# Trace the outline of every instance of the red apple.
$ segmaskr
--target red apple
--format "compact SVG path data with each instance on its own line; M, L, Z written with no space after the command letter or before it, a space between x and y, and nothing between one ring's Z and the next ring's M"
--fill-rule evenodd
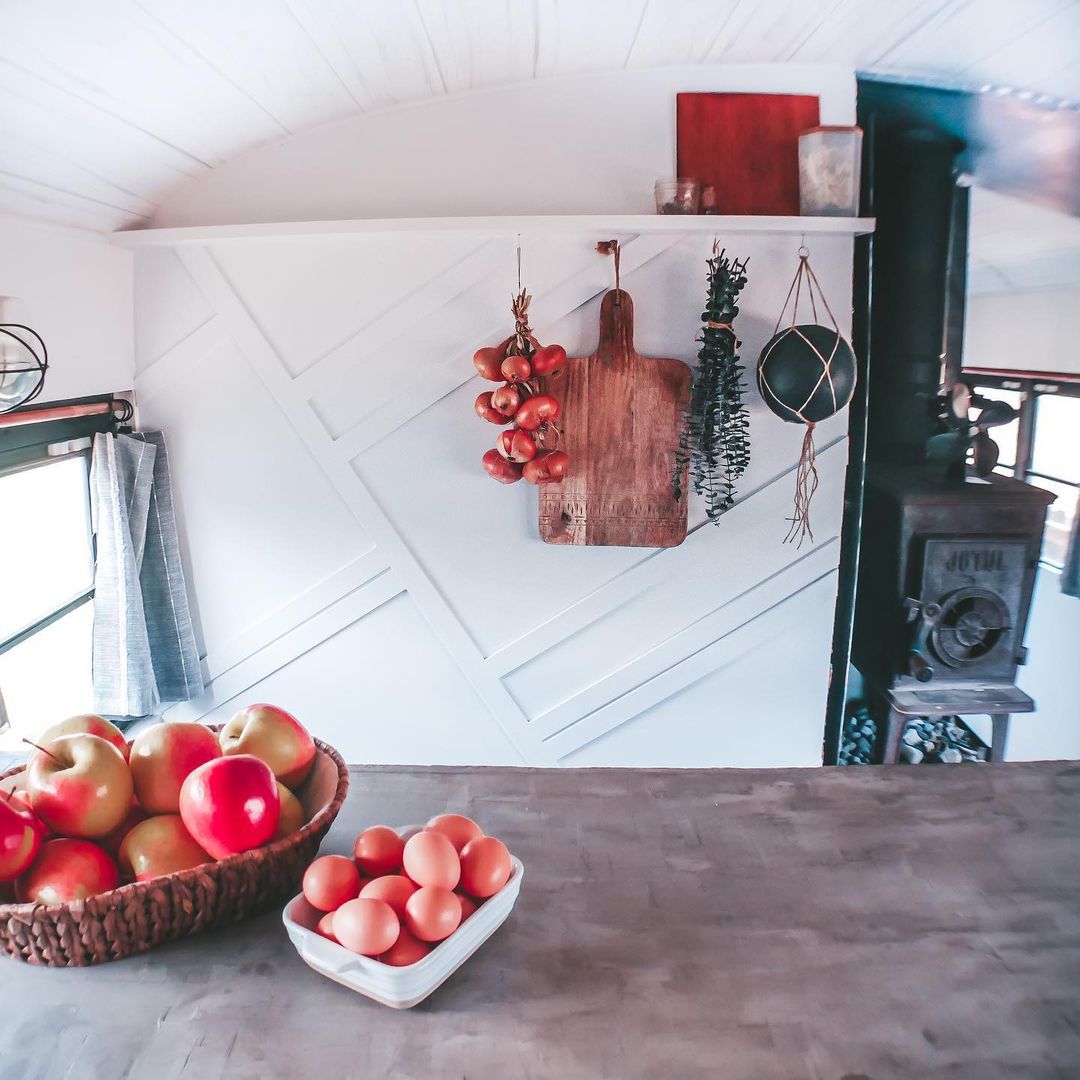
M42 844L43 830L35 815L13 797L0 795L0 881L11 881L26 871L35 859Z
M137 882L187 869L210 862L210 856L193 839L178 815L168 814L147 818L130 830L120 846L119 863L122 870Z
M281 808L278 826L272 839L277 840L294 834L305 824L306 816L300 800L278 780L277 785Z
M58 838L45 842L32 866L16 881L16 896L20 903L29 902L46 905L74 902L117 887L119 876L116 864L97 844L81 839Z
M29 793L26 789L27 770L23 769L19 772L11 775L0 782L0 799L14 803L16 810L24 810L33 814L32 804ZM34 815L43 833L43 839L48 837L50 829Z
M122 754L114 745L99 736L88 734L74 734L61 737L43 745L32 757L28 767L27 788L35 814L50 828L62 836L95 838L104 836L120 825L129 810L133 793L132 776Z
M219 859L260 846L274 837L280 817L280 800L274 774L266 763L249 754L236 754L208 761L189 774L181 789L179 801L180 818L195 842L214 857Z
M277 778L288 788L294 789L306 779L314 764L316 750L312 737L296 718L284 710L270 704L253 704L237 712L221 730L219 740L223 753L227 756L235 754L251 754L268 764Z
M178 810L180 789L187 776L201 764L220 756L222 752L216 734L199 723L162 722L144 730L132 742L129 761L136 796L141 806L150 814L175 814Z
M47 729L37 741L41 745L46 745L54 739L71 734L86 733L96 735L115 745L127 760L129 752L129 746L123 734L114 724L102 717L94 714L80 714L60 722Z

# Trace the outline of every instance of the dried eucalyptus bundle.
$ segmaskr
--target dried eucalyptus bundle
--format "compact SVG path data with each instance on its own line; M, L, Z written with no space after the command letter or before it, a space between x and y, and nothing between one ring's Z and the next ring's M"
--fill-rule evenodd
M694 490L705 497L707 516L715 523L734 502L736 480L743 474L749 463L749 414L743 399L746 391L733 322L738 313L737 299L746 283L746 261L730 258L714 244L712 257L708 261L708 292L696 372L677 451L673 482L676 498L681 497L681 477L683 468L689 465Z

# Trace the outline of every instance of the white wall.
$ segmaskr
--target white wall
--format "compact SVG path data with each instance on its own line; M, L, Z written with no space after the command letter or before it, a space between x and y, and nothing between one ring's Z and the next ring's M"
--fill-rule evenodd
M40 402L131 389L134 372L134 349L132 329L133 260L130 252L117 248L99 234L0 217L0 295L17 297L26 304L33 328L42 336L49 351L50 364Z
M1080 287L1072 287L980 294L970 297L966 315L965 366L1080 374Z
M1035 699L1037 711L1033 714L1014 717L1011 721L1007 757L1011 760L1080 759L1080 711L1076 665L1080 650L1080 599L1064 595L1060 591L1060 572L1043 567L1039 569L1026 641L1030 657L1029 665L1021 668L1017 684Z
M671 551L548 547L537 538L535 490L494 484L478 466L497 429L476 419L471 404L481 387L469 360L474 348L505 336L515 260L513 237L399 234L212 240L139 252L136 269L137 388L144 422L167 431L210 691L203 700L171 710L170 716L220 719L250 699L278 700L355 761L706 765L819 764L842 503L846 418L817 428L821 485L814 504L815 544L782 546L803 430L773 418L751 390L753 464L740 489L746 498L714 529L695 504L687 543ZM701 85L702 75L589 80L589 95L550 83L430 105L334 126L225 167L168 203L159 223L448 210L547 210L648 208L653 178L672 168L674 88ZM624 236L623 283L635 297L639 351L692 359L711 237ZM525 238L524 263L538 335L579 355L594 348L599 298L611 284L611 267L588 232ZM732 235L720 239L751 264L738 327L748 368L771 333L795 268L798 236ZM538 171L520 189L471 172L474 162L498 161L510 118L533 136ZM824 89L823 120L851 120L852 73L758 72L763 88ZM837 313L850 309L851 240L823 236L812 241L814 264ZM469 153L465 165L440 158L430 139L442 130ZM578 172L574 152L593 137L606 147ZM747 71L734 69L734 87L755 85ZM453 205L433 205L443 188L454 193Z
M855 123L855 79L851 68L833 66L728 64L718 67L631 70L499 87L357 116L304 131L280 143L250 151L184 185L162 201L152 220L155 226L373 217L550 213L653 213L653 181L675 170L675 94L680 91L808 93L819 95L821 124Z

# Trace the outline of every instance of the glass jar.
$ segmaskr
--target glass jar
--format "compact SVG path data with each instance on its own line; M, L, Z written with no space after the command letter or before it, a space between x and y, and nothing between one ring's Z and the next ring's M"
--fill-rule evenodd
M862 135L860 127L821 126L803 132L799 137L799 169L800 211L802 215L817 216L857 216L859 207Z
M658 180L654 186L654 191L657 213L662 215L673 214L698 214L699 208L701 185L699 181L691 178L671 178Z

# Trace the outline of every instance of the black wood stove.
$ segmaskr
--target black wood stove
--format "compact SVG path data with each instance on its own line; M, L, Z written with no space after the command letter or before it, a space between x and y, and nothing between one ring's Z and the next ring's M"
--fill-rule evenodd
M987 714L993 718L992 759L1002 757L1010 714L1033 711L1034 702L1014 685L1018 666L1024 662L1024 634L1032 596L1046 511L1053 495L1004 475L958 483L934 471L878 466L867 479L861 563L866 571L856 604L852 659L865 679L884 739L879 749L883 762L895 763L904 727L910 717Z
M894 763L908 718L988 714L994 719L991 758L1002 758L1010 714L1034 711L1034 702L1016 686L1047 507L1054 496L1026 483L992 473L986 479L966 476L965 448L973 433L966 412L951 408L961 373L967 244L967 189L958 183L955 159L959 143L937 128L910 127L902 115L892 120L872 109L866 117L871 131L871 198L879 224L874 239L867 389L867 458L851 659L863 676L869 706L879 725L878 760ZM951 429L954 450L943 455L933 449Z

